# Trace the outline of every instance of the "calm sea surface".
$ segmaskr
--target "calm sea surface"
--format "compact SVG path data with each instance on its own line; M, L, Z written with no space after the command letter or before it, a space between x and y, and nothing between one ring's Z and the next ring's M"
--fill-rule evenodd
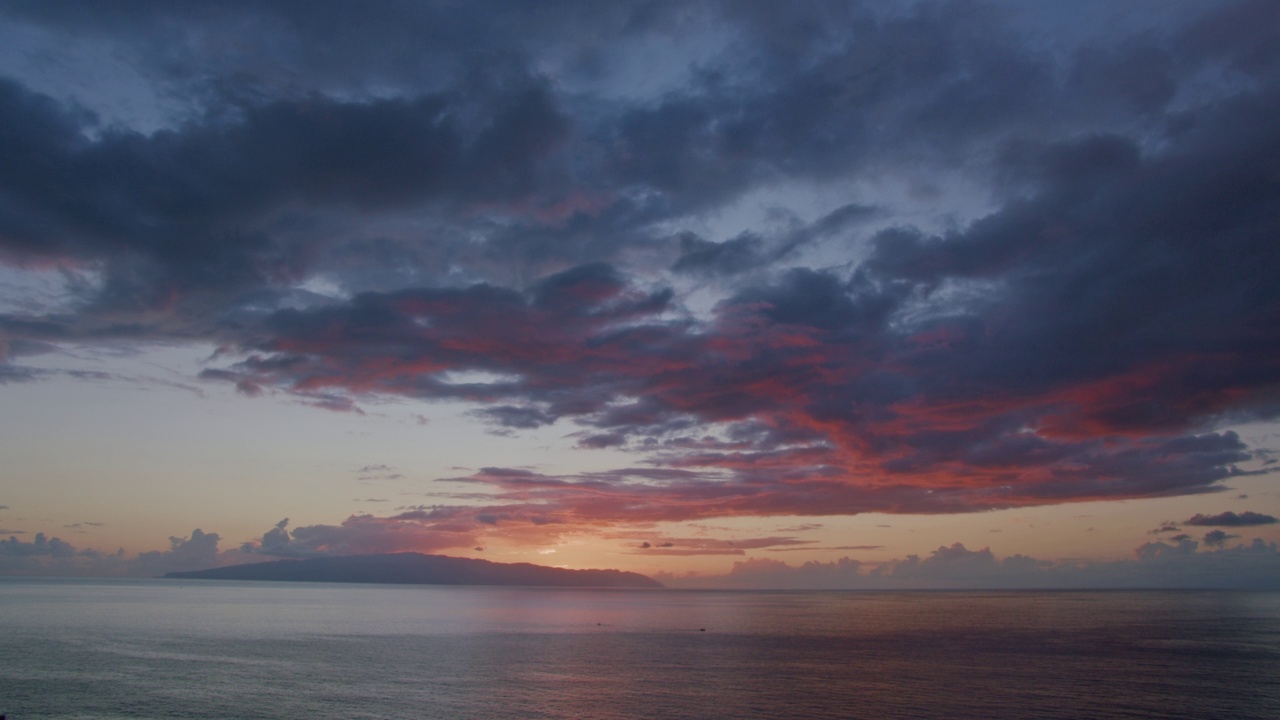
M1246 592L1129 592L801 593L518 589L176 581L0 580L0 711L13 720L44 718L950 718L1280 718L1280 594Z

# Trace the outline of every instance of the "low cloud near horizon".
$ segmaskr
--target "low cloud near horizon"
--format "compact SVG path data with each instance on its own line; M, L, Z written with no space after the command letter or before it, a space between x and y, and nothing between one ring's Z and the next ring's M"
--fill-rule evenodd
M670 588L855 590L860 589L1189 589L1280 589L1280 546L1257 539L1225 548L1224 541L1240 537L1213 530L1202 544L1183 536L1168 542L1147 542L1134 550L1132 559L1112 561L1046 561L1019 554L998 558L989 548L970 550L960 543L939 547L927 556L910 555L896 560L865 562L846 557L830 562L812 561L797 565L759 556L736 562L726 574L694 573L679 575L663 572L650 575ZM286 519L264 535L264 541L220 551L220 535L195 529L189 537L170 537L170 550L146 552L134 556L77 548L63 540L38 534L29 543L13 537L0 542L0 576L58 576L157 577L171 571L193 570L287 558L319 557L346 553L307 552L291 548ZM688 539L680 543L686 550L719 553L728 548L716 541L708 548ZM755 549L787 541L783 537L741 544ZM680 553L673 543L660 543L651 552L661 552L663 544Z

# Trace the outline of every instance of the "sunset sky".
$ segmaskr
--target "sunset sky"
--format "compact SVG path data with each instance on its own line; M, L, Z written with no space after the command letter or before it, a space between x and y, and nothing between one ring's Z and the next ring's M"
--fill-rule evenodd
M1110 584L1141 576L1164 585L1280 581L1280 70L1280 3L1149 0L1078 2L0 2L0 574L132 575L292 557L403 551L645 572L671 583L772 586L887 584Z

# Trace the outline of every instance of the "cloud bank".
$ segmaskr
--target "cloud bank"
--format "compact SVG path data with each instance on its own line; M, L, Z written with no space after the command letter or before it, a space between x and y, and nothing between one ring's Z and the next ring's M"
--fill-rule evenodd
M925 557L914 555L883 563L866 563L846 557L834 562L809 562L795 566L765 557L736 562L725 575L686 575L659 574L655 577L670 587L726 589L830 589L863 590L945 589L1174 589L1197 588L1280 589L1280 552L1275 544L1259 540L1223 549L1224 537L1205 538L1203 550L1198 542L1186 538L1173 543L1149 542L1137 548L1132 559L1107 562L1050 562L1019 554L998 558L989 548L973 551L958 543L940 547Z

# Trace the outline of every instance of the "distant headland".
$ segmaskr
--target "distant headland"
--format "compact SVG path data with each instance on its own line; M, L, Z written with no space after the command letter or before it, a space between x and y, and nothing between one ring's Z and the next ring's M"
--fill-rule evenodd
M187 579L411 584L628 588L663 588L661 583L638 573L610 569L600 570L576 570L548 567L525 563L500 563L483 560L414 553L394 553L293 559L220 567L203 570L165 573L164 578Z

